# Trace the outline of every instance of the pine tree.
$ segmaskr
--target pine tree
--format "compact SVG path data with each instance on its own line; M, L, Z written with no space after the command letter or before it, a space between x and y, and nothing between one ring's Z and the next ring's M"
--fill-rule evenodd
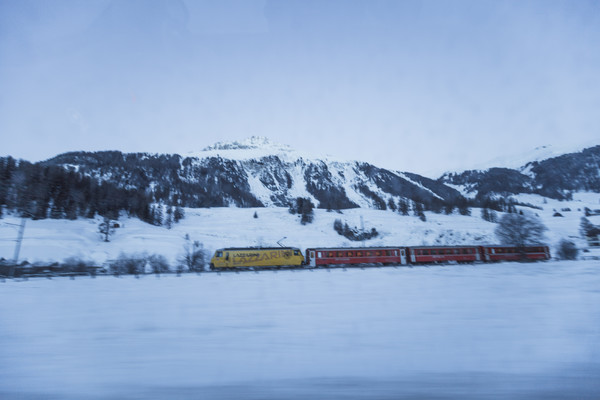
M173 215L174 221L176 223L177 223L182 219L184 218L184 212L183 208L178 205L175 208Z
M341 220L339 219L335 219L333 226L334 230L339 234L342 235L343 233L343 228L344 228Z
M481 211L481 218L486 221L489 221L489 210L486 208L482 208Z
M396 203L395 202L393 198L390 198L388 201L388 208L392 211L396 211L397 209Z
M466 199L462 198L459 202L458 207L459 213L466 216L471 215L471 211L470 211L468 202Z
M164 225L168 228L166 229L171 229L173 224L173 207L171 206L167 206L166 211L166 215Z
M162 226L163 222L164 215L163 210L163 206L162 204L158 204L155 208L154 215L154 220L153 224L157 226Z
M409 204L407 200L405 199L401 199L400 201L399 199L398 209L401 214L407 216L409 215Z

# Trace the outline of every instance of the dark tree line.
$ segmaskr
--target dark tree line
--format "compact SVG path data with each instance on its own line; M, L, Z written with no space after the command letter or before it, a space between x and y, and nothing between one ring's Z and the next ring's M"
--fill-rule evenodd
M152 197L143 190L121 188L110 182L97 180L78 171L65 169L61 166L35 164L28 162L7 157L0 159L0 208L11 210L34 219L54 218L59 219L75 219L79 217L92 218L96 215L104 216L115 220L122 211L137 217L146 222L155 224L157 216L153 210Z
M444 213L448 215L453 213L456 209L461 215L471 215L470 207L475 206L475 202L469 200L463 197L455 197L448 199L442 199L435 197L423 198L418 196L411 200L404 198L400 198L396 204L393 198L389 198L387 202L387 208L406 216L410 215L411 210L413 215L424 221L426 221L425 211L430 211L439 214Z

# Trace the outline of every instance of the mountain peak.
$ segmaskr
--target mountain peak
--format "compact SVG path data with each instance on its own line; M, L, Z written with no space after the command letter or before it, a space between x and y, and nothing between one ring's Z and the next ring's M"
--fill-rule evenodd
M281 144L273 141L266 137L260 136L252 136L241 141L230 141L218 142L203 149L203 151L226 150L241 150L256 149L280 151L291 151L290 146Z

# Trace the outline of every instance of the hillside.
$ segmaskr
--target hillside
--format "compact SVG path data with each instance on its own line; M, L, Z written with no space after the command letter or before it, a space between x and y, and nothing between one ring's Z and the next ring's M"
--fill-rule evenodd
M463 214L469 206L488 207L502 212L511 208L518 194L536 194L555 199L568 199L577 191L600 192L600 145L579 152L527 163L518 169L496 168L449 173L436 180L413 173L389 170L365 162L302 154L290 148L259 137L253 137L244 141L217 143L201 151L184 156L173 154L123 153L116 151L64 153L38 164L6 157L0 160L0 212L18 211L37 219L75 219L79 217L93 218L96 214L114 216L124 212L151 224L160 225L164 222L160 213L175 207L201 208L214 207L286 207L300 197L309 199L318 208L332 210L359 208L386 210L423 208L427 210L450 213L458 208Z
M556 199L569 199L573 192L583 191L600 193L600 146L594 146L578 152L565 154L545 159L529 162L516 169L494 167L482 170L471 170L458 173L448 173L439 178L438 181L456 187L467 196L481 199L486 197L507 196L523 193L530 193Z
M277 246L278 241L285 245L296 246L303 249L314 246L361 246L363 242L352 242L336 233L333 228L334 221L338 218L352 226L374 228L379 232L379 236L363 243L368 246L413 245L429 244L448 245L497 243L494 231L496 224L481 220L480 209L474 208L471 216L463 216L456 212L450 215L425 212L426 222L412 215L404 216L389 210L355 209L344 210L339 213L316 209L313 224L300 225L299 216L290 214L286 208L248 208L223 207L219 208L186 209L186 217L170 229L145 223L136 218L123 217L119 221L120 226L111 237L109 243L103 242L98 230L99 219L55 220L51 219L27 221L20 259L32 261L60 261L73 256L99 264L118 257L121 253L132 254L163 254L172 266L176 265L180 256L184 254L185 234L200 242L211 255L218 248L233 246ZM537 213L549 230L546 237L554 255L559 239L566 238L574 241L581 248L586 248L586 243L579 235L579 225L585 207L599 209L600 194L575 194L573 201L548 200L536 195L520 196L519 201L533 205L542 209L517 206L520 210ZM12 216L5 216L0 225L0 257L12 259L17 235L19 220ZM589 219L596 225L600 225L600 215ZM564 217L553 217L555 210L561 211ZM571 208L568 212L560 210ZM255 211L258 218L253 218Z
M274 143L265 138L253 137L243 142L217 143L198 153L184 157L177 155L156 155L143 153L125 154L118 152L77 152L63 154L43 162L43 166L61 166L101 181L108 181L120 188L134 188L149 194L155 201L170 204L178 203L187 207L217 207L222 206L255 207L286 206L297 197L309 197L318 208L331 209L365 208L386 209L390 201L397 203L401 198L426 204L456 202L462 197L457 191L433 180L413 174L387 170L367 163L314 157L298 153L288 147Z

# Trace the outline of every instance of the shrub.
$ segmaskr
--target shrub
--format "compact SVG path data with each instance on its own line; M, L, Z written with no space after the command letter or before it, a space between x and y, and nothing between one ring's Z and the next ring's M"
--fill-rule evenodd
M110 262L109 264L109 268L112 274L116 276L126 274L131 274L137 276L144 273L144 268L146 261L146 257L142 255L130 254L121 253L117 259Z
M577 259L578 254L579 250L573 242L565 239L563 239L559 242L557 254L560 259L567 260L573 260Z
M92 270L96 271L93 267L93 262L89 260L85 260L78 257L69 257L63 261L60 266L63 272L78 273L92 273Z
M158 274L163 273L167 273L170 271L169 264L166 258L162 255L157 254L153 254L148 257L147 261L151 268L153 273Z

